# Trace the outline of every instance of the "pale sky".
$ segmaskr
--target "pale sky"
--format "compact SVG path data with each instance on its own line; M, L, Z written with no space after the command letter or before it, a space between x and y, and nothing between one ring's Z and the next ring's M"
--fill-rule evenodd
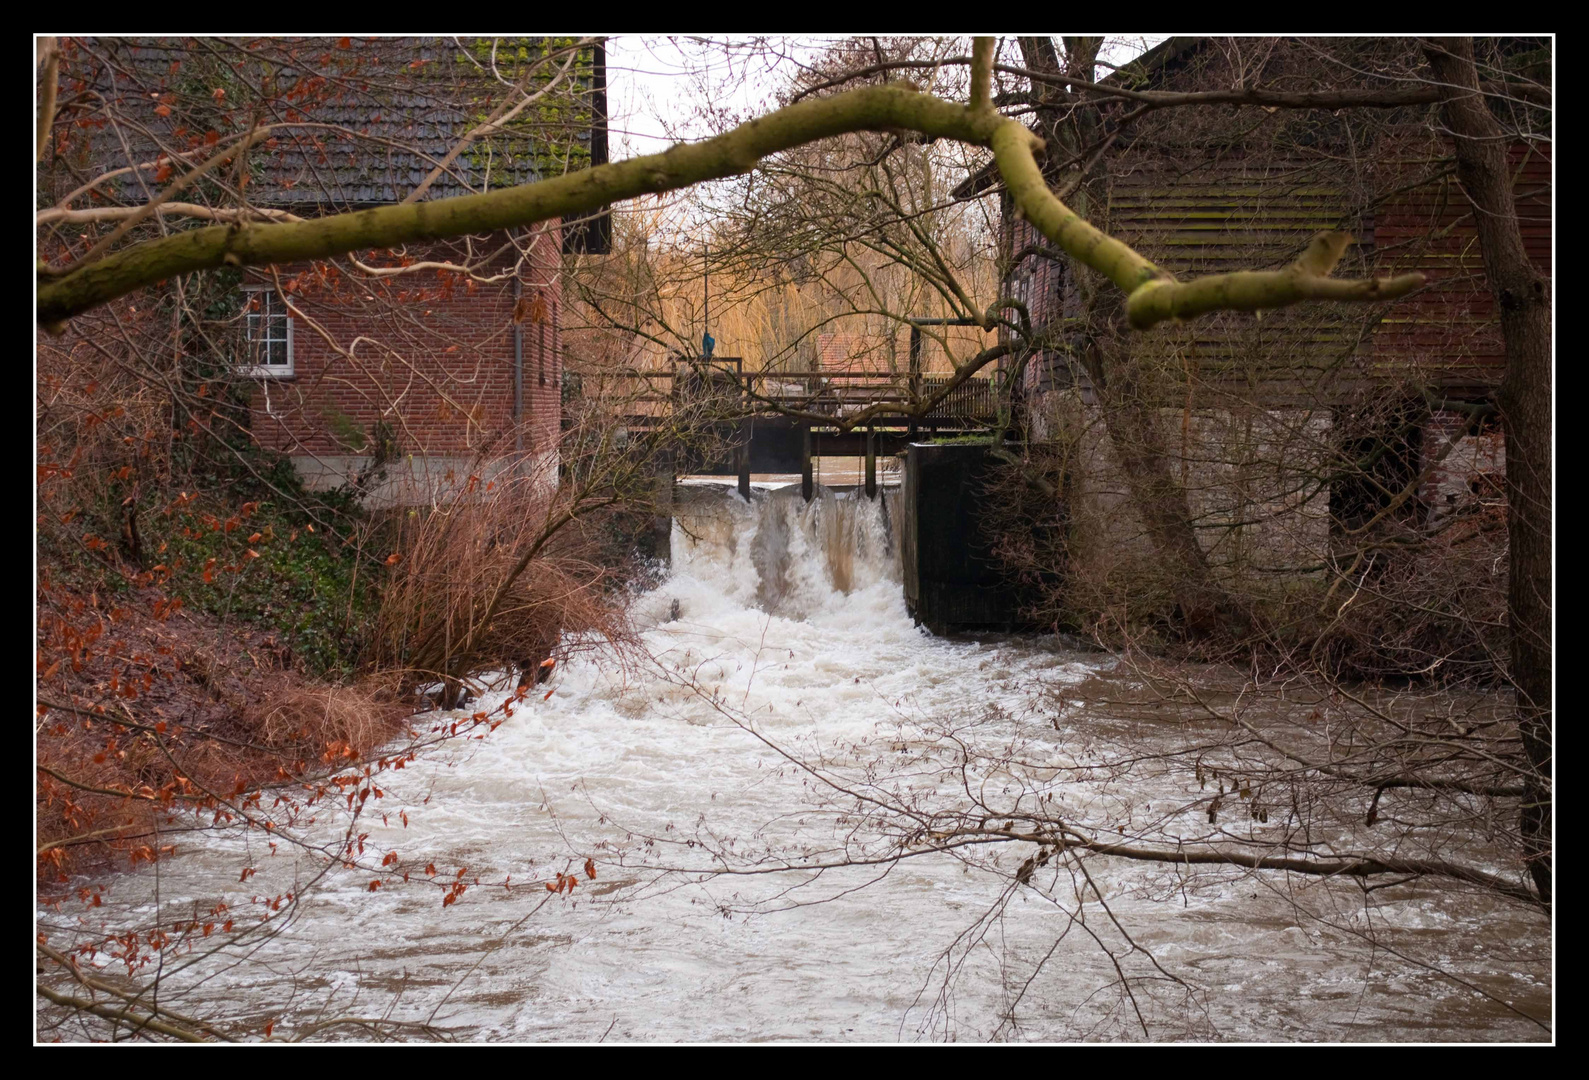
M607 40L610 154L613 161L664 150L675 142L705 139L723 128L710 119L738 121L772 110L777 91L789 85L804 64L831 44L855 35L749 36L617 35ZM1124 64L1165 39L1166 35L1105 35L1108 39L1099 57L1111 64ZM689 213L682 213L692 197L686 192L675 192L656 205L664 210L668 230L682 240L692 229ZM1000 52L1007 59L1015 49L1011 41Z
M607 51L612 160L661 151L674 141L704 138L713 132L702 111L708 107L749 116L768 105L774 92L793 78L801 61L841 38L830 35L758 38L747 36L704 38L675 35L621 36L608 39ZM1111 35L1101 59L1121 65L1165 39L1166 35Z

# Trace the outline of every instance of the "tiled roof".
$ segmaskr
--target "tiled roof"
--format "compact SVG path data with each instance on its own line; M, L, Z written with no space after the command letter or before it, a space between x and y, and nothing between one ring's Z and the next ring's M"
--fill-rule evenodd
M77 58L79 74L131 123L122 126L135 154L156 154L155 138L167 150L184 150L209 138L244 134L255 121L282 127L251 152L247 197L257 205L297 208L362 206L397 202L414 190L460 139L515 93L515 86L546 50L549 39L361 38L158 38L86 39ZM588 94L571 94L566 83L527 107L501 131L470 144L424 196L433 199L533 181L590 163L592 118ZM113 132L103 131L95 141L100 161L126 161ZM591 86L592 64L588 48L575 64L576 82L584 90ZM534 90L561 66L561 59L544 64L529 79ZM123 187L125 197L142 199L140 186Z
M1177 62L1212 39L1204 37L1172 36L1166 39L1103 79L1099 85L1117 85L1132 88L1144 88ZM998 184L1000 179L995 163L991 159L952 189L952 197L958 201L980 196Z

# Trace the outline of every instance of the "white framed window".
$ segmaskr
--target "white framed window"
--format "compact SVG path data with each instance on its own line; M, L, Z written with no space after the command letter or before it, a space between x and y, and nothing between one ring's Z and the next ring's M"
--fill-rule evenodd
M293 319L281 296L268 286L245 286L245 354L239 368L241 374L257 378L291 378L294 373L293 346Z
M1024 261L1013 273L1010 285L1010 297L1026 306L1028 316L1035 329L1041 317L1039 312L1033 310L1033 271L1028 262ZM1007 317L1019 322L1019 316L1012 310Z

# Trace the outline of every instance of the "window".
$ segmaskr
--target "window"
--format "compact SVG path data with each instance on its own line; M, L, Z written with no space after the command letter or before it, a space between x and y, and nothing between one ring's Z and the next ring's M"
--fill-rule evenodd
M241 366L243 373L255 377L289 377L293 375L293 321L283 300L274 290L261 287L248 289L245 307L246 356Z
M1422 463L1423 424L1427 422L1415 403L1392 406L1357 416L1344 409L1336 415L1337 472L1332 481L1329 496L1330 527L1333 535L1349 535L1352 530L1359 529L1389 507L1398 493L1417 481ZM1418 500L1408 500L1396 514L1396 519L1418 524L1422 512Z
M1010 297L1028 306L1028 316L1034 314L1030 311L1031 291L1031 281L1030 270L1023 265L1014 272L1010 285Z

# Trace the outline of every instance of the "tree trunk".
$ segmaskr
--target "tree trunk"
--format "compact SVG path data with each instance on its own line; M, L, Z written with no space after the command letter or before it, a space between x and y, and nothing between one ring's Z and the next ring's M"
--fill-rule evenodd
M1082 359L1102 412L1105 430L1122 471L1131 500L1157 553L1174 570L1174 595L1184 632L1199 638L1223 632L1240 634L1252 628L1247 609L1213 580L1207 557L1196 536L1186 491L1174 475L1154 407L1139 384L1137 361L1129 355L1129 343L1121 330L1122 306L1112 294L1095 291L1088 320L1090 326Z
M1064 144L1060 127L1069 97L1060 87L1048 82L1031 81L1031 93L1037 104L1034 116L1034 128L1043 138L1048 148L1048 164L1052 165L1057 157L1056 151ZM1047 75L1059 76L1064 70L1052 38L1046 37L1021 37L1017 39L1025 66L1032 71Z
M1069 272L1091 276L1090 288L1082 288L1085 332L1080 345L1081 359L1098 400L1109 442L1122 471L1131 501L1157 554L1172 568L1176 583L1174 593L1183 629L1193 636L1251 629L1245 607L1213 581L1207 558L1196 536L1186 492L1174 475L1152 401L1146 400L1125 327L1124 298L1101 277L1075 262ZM1033 81L1032 94L1039 103L1034 120L1049 149L1044 173L1087 151L1103 129L1096 105L1079 103L1051 83ZM1102 38L1066 38L1063 67L1051 38L1018 38L1026 66L1034 72L1068 75L1091 82ZM1108 184L1106 168L1100 163L1073 197L1076 210L1108 228L1094 195Z
M1508 139L1481 97L1471 38L1427 41L1424 50L1441 90L1443 122L1455 138L1457 175L1473 207L1486 275L1498 305L1507 363L1497 398L1505 436L1510 580L1508 601L1511 636L1511 677L1516 689L1519 728L1531 772L1520 825L1530 871L1543 904L1550 905L1552 892L1552 648L1551 355L1549 283L1529 261L1517 217L1507 153Z

